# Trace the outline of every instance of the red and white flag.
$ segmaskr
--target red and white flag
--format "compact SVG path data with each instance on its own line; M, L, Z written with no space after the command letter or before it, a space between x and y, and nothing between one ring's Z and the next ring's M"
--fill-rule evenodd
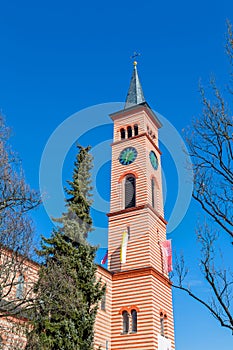
M171 272L173 268L172 267L172 253L171 240L167 240L161 243L161 245L163 258L164 272L167 273Z
M108 258L108 250L107 250L105 255L101 261L101 265L104 265L106 262Z

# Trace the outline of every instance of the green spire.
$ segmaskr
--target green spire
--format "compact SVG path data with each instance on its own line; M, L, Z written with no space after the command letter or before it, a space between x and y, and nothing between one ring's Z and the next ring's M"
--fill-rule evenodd
M132 106L133 105L137 105L142 103L146 101L145 100L141 84L139 78L137 70L137 61L134 61L134 67L132 76L129 89L128 92L125 105L125 109Z

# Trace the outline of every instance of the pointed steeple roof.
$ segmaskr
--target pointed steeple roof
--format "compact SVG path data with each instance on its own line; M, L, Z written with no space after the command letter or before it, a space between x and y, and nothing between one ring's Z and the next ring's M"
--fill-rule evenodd
M125 105L125 109L134 105L137 105L146 102L144 96L141 84L139 78L137 70L137 63L138 62L134 61L134 67L132 76L129 89L128 92Z

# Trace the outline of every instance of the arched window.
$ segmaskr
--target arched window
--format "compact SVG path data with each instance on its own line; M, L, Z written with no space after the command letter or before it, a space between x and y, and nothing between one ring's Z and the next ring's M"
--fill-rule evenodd
M128 175L125 180L125 209L133 207L135 207L136 203L136 184L135 177L132 175Z
M24 286L24 277L25 276L21 275L18 277L18 281L16 289L16 298L21 299L23 298Z
M128 333L129 331L129 315L127 311L123 311L122 313L123 325L123 333Z
M128 138L132 137L132 128L133 127L129 126L127 128L127 134Z
M138 126L136 123L134 126L134 136L137 136L138 134Z
M153 177L151 180L151 188L152 202L152 207L155 208L155 181Z
M133 310L131 310L132 326L132 333L138 332L137 331L137 312L134 308Z
M123 128L120 129L121 139L125 139L125 135L126 137L125 133L125 129Z
M164 317L162 317L164 316L160 317L160 332L163 337L164 335Z
M101 304L101 310L106 311L106 290L103 296L102 295Z

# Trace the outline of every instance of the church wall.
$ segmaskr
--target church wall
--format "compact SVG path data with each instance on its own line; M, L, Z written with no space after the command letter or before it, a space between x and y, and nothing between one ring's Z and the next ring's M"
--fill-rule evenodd
M165 241L166 239L166 225L157 215L151 208L148 208L148 212L151 214L148 216L150 232L149 237L150 243L149 241L150 251L151 261L151 265L159 271L163 271L163 261L162 256L161 243Z
M7 295L3 299L18 306L24 300L33 296L33 284L37 281L38 275L38 271L39 265L33 261L24 259L20 256L14 257L11 251L6 250L1 252L1 262L4 267L9 266L6 272L8 272L9 276L8 281L11 285L10 290L8 286L3 290L3 294ZM0 317L0 339L2 342L2 346L3 350L22 350L26 344L26 340L25 333L27 325L27 320L19 314L18 317L7 316L7 312L5 310L1 310L2 317ZM21 274L24 278L24 281L22 291L22 299L17 297L18 279ZM2 279L5 276L1 276ZM6 281L4 284L6 285Z
M171 300L171 286L168 279L164 277L151 268L146 268L133 271L134 270L117 273L113 275L113 290L112 323L112 350L134 349L153 350L158 349L158 334L161 333L160 316L161 310L166 316L164 327L165 331L164 336L172 340L174 336L173 331L173 320ZM137 333L133 333L123 334L123 325L122 312L126 309L130 315L131 309L137 309ZM172 348L174 350L174 342Z
M27 324L26 320L13 317L4 317L0 319L0 343L2 347L0 348L3 350L23 350L26 344L26 337L25 335Z
M136 105L132 109L121 111L112 116L114 123L114 142L112 146L111 200L111 204L109 216L109 257L108 268L113 272L112 299L112 350L134 349L147 350L157 350L162 337L167 345L172 340L172 349L174 349L174 339L172 305L171 286L164 265L161 246L166 239L166 222L164 218L162 183L161 152L158 147L158 131L159 123L153 117L150 111L143 106ZM125 200L124 196L125 184L125 178L129 174L133 174L136 179L136 206L125 209ZM128 332L127 334L123 333L123 318L122 313L125 309L131 318L132 306L138 309L138 328L136 333ZM137 157L133 162L127 165L120 164L119 157L121 151L129 146L137 149ZM127 130L127 126L137 123L139 135L121 140L121 128ZM129 232L126 253L126 262L122 263L120 257L123 231ZM151 150L155 153L158 163L158 168L150 159Z
M102 283L106 284L105 305L105 310L101 310L101 302L99 303L99 307L95 323L95 333L94 346L96 350L101 346L101 350L111 349L111 324L112 302L112 275L110 272L99 266L98 266L97 270L96 279L101 279Z
M150 256L149 239L148 230L149 232L147 210L142 208L141 211L137 210L126 213L122 213L121 215L110 217L109 224L109 269L115 271L124 270L146 266L150 265ZM126 228L130 226L130 237L128 241L127 250L127 259L125 264L121 264L120 260L120 256L122 237L123 232L128 229Z
M144 166L146 170L147 174L147 186L149 195L148 198L148 204L149 202L152 206L152 198L151 181L153 177L155 181L155 204L154 208L158 213L160 215L163 217L164 213L163 204L162 181L161 170L161 155L159 149L155 148L151 138L146 138L145 142L146 154L146 163ZM154 151L157 157L158 161L158 169L156 170L153 168L150 162L150 156L149 158L150 151Z
M154 338L156 341L156 346L158 346L157 341L157 337L159 333L160 335L161 329L160 322L161 314L162 312L164 319L164 336L172 341L172 349L175 349L174 342L174 329L173 314L172 297L172 293L171 286L167 278L167 283L160 279L153 277L152 284L152 298L154 306L153 310L154 330Z
M152 317L152 285L151 276L147 273L141 276L137 276L133 271L130 271L124 276L117 274L113 276L113 296L112 319L112 350L137 349L150 350L155 349L153 340L151 336L153 333L153 325L151 321ZM138 311L137 333L133 333L123 334L123 328L122 311L127 310L130 315L131 308L136 308Z
M162 272L162 260L161 243L166 239L165 224L151 208L145 207L145 208L122 213L118 215L111 216L109 219L109 232L112 232L109 236L109 264L108 268L113 271L117 271L130 269L148 266L152 266ZM120 263L120 252L123 232L127 230L128 226L130 229L130 235L127 246L127 257L125 265Z
M126 175L131 173L135 175L136 179L136 192L137 190L136 205L139 206L145 204L147 200L148 196L148 189L146 177L145 165L146 161L144 149L145 147L145 136L142 136L133 138L130 143L130 147L135 147L137 150L137 157L133 163L128 166L121 165L119 161L119 155L122 150L129 145L125 142L116 144L112 149L112 163L111 186L111 202L110 213L124 209L124 178Z
M23 297L29 297L33 295L32 288L34 283L38 277L37 272L38 274L38 264L28 259L23 259L19 254L17 257L13 255L11 251L6 249L7 250L1 250L1 258L0 256L1 264L3 268L0 275L0 281L5 287L2 294L5 299L10 301L17 300L16 296L16 292L18 283L18 279L21 274L24 278L23 293ZM9 277L6 279L7 274Z

